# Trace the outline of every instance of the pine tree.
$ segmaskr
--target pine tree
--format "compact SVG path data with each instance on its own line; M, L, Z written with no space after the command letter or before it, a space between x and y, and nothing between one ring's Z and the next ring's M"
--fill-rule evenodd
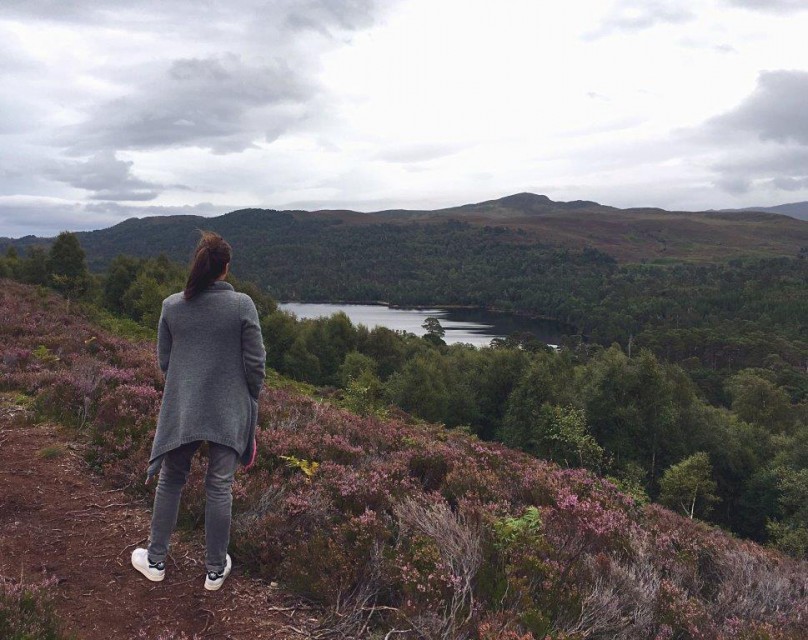
M63 293L68 299L68 305L71 298L79 297L88 291L90 283L90 277L86 263L85 254L75 234L68 231L62 231L58 236L51 247L48 255L47 266L49 277L49 284L55 289Z

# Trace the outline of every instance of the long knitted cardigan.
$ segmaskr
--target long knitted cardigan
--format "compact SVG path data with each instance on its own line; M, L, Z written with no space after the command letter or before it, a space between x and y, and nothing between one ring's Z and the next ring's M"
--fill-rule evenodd
M158 329L157 352L159 367L165 375L164 390L147 472L146 483L159 471L166 453L190 441L205 440L232 447L238 452L240 464L249 465L255 458L255 432L258 416L258 399L264 381L266 354L257 310L253 301L247 294L235 291L231 284L223 280L216 280L190 300L185 300L180 292L172 294L163 300Z

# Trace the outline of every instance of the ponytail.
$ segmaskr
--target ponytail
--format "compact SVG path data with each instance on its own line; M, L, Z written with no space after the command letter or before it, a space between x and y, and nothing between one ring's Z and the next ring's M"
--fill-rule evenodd
M231 247L220 235L214 232L197 229L202 234L194 252L189 274L183 295L186 300L191 299L205 289L224 272L226 266L231 260Z

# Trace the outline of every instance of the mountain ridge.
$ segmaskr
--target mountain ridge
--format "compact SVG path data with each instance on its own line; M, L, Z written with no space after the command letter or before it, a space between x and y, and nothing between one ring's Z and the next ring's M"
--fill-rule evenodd
M252 242L252 236L273 237L272 229L278 225L302 224L299 231L320 238L327 228L376 225L430 225L451 220L479 227L492 227L508 231L507 242L542 243L576 249L592 246L626 263L660 259L711 261L746 255L795 255L808 244L808 222L777 213L762 212L758 209L740 212L712 211L699 212L671 211L652 207L623 209L584 200L554 201L545 195L523 192L495 199L432 210L398 209L364 212L347 209L289 210L245 208L210 217L188 214L130 217L110 227L76 233L88 254L107 253L113 245L119 252L148 256L163 249L179 257L177 246L191 246L195 228L210 228L237 242L243 233ZM0 252L13 245L20 250L32 245L48 245L54 238L29 235L19 238L0 238ZM159 228L161 235L152 239Z
M799 201L801 202L787 203L779 205L759 207L750 207L734 209L722 209L717 211L730 213L741 212L762 212L783 215L802 220L808 220L808 201Z

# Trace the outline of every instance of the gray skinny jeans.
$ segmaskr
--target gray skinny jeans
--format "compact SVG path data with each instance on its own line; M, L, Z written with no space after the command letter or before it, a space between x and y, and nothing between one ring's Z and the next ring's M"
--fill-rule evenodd
M238 452L233 448L209 441L209 459L205 482L206 495L205 518L206 552L206 571L223 571L226 563L226 555L230 533L232 502L232 483L238 460ZM164 458L155 494L153 509L148 557L150 562L165 561L168 552L170 537L176 525L181 493L189 473L193 456L203 441L199 440L183 445L167 453Z

